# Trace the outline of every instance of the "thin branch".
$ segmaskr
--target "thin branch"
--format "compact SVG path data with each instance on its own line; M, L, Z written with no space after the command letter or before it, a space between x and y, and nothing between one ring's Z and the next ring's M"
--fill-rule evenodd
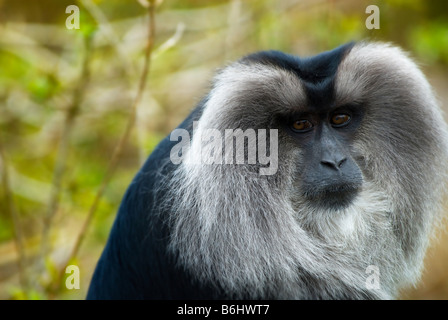
M0 141L0 166L2 170L1 174L2 176L2 182L4 190L5 202L7 212L9 213L12 219L14 231L14 238L17 251L18 255L18 264L20 286L25 293L28 287L28 281L26 273L26 259L24 242L24 238L20 221L19 215L14 204L13 195L11 191L10 184L8 168L8 164L4 153L2 145Z
M79 80L77 85L73 92L72 102L66 110L64 124L59 143L58 151L52 182L52 187L46 212L43 223L40 258L42 264L50 250L50 246L49 235L54 217L58 209L64 174L66 170L66 166L69 149L69 141L74 125L75 120L77 116L84 96L85 90L89 80L89 73L88 63L90 59L91 51L91 36L88 36L83 38L85 39L85 52L82 64L82 68Z
M142 109L137 109L136 127L137 133L137 138L139 149L139 162L141 166L146 160L147 156L147 149L144 142L145 140L145 134L147 126L148 116L145 112L141 113ZM182 37L186 27L184 23L181 22L177 24L175 33L168 39L156 48L155 47L151 55L151 60L154 61L164 53L173 47L176 46ZM156 103L153 96L149 95L151 100L150 105Z
M127 55L120 45L120 40L115 31L113 27L103 12L93 0L80 0L80 2L83 6L95 20L100 27L104 34L112 45L116 52L119 58L122 69L126 75L128 81L128 75L133 72L136 71L133 64L129 63L129 59L127 59Z
M178 23L174 34L167 40L163 43L155 50L154 51L152 55L152 59L155 59L176 45L180 40L181 39L186 28L185 24L183 22L179 22L181 23Z
M137 93L134 101L132 105L127 125L124 132L115 148L102 182L99 188L76 241L72 250L65 264L63 264L58 276L57 280L54 284L55 286L59 286L65 270L66 265L78 256L79 251L98 206L106 188L108 185L114 173L118 163L118 161L128 140L135 123L137 110L144 92L150 67L151 55L154 43L155 33L155 0L150 0L148 8L147 8L150 21L148 25L148 36L144 59L144 63L142 73L140 79Z

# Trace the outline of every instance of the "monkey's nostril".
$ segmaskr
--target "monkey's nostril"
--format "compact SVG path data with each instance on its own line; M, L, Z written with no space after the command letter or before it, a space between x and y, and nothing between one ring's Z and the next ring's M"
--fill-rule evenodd
M337 165L339 169L342 165L343 165L343 162L344 164L347 159L345 158L341 160L340 160Z

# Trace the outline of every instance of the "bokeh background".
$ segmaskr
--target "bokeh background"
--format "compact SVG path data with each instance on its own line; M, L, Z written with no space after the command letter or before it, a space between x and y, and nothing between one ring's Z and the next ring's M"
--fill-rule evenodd
M365 39L389 41L401 46L420 62L421 67L434 87L444 109L448 109L448 2L444 0L337 1L291 0L173 0L157 1L154 14L155 32L147 78L133 121L135 103L144 70L150 20L146 0L43 0L37 1L15 0L0 0L0 295L0 299L84 299L93 270L106 241L118 207L126 188L146 157L161 139L177 126L207 91L213 72L227 63L255 50L276 49L304 56L333 48L348 41ZM448 244L447 227L441 224L439 235L427 255L424 274L420 284L403 292L401 299L448 299ZM80 289L68 290L64 285L66 264L78 265L80 272ZM380 8L380 29L368 30L365 25L367 6L374 4ZM66 7L73 4L80 8L80 29L66 29ZM111 165L114 154L118 154L116 166ZM73 256L74 246L79 246Z

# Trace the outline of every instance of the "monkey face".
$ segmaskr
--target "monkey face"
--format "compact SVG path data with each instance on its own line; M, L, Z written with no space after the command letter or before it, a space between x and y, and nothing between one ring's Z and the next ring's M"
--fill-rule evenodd
M299 180L298 187L302 196L313 205L318 207L340 209L350 205L362 186L363 181L362 172L352 156L351 147L357 130L362 121L364 112L362 106L356 105L347 105L334 108L322 108L318 109L308 108L309 112L294 115L293 120L286 123L285 129L303 154L303 162L298 172Z

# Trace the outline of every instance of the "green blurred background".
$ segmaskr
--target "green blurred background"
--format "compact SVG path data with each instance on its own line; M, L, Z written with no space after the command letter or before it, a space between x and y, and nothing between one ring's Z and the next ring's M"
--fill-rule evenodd
M156 33L148 79L131 134L85 234L78 255L69 262L80 267L80 289L68 290L63 284L66 277L58 278L58 270L63 270L102 182L113 153L126 127L138 88L143 66L149 19L144 5L145 1L91 0L76 1L54 0L29 1L0 0L0 177L0 299L84 299L95 264L105 243L121 199L129 183L155 145L183 119L207 91L213 72L227 63L255 50L275 49L306 56L335 47L348 41L365 39L389 41L401 46L417 59L434 88L445 111L448 105L448 1L404 0L376 1L248 0L172 0L158 1L155 16ZM448 299L448 238L445 226L441 226L440 234L428 253L422 282L415 288L410 288L401 294L403 299ZM80 8L80 29L67 30L65 8L73 3ZM365 25L367 6L374 4L380 8L380 29L368 30ZM50 224L45 218L50 211L55 213ZM47 239L48 249L42 250L43 237Z

